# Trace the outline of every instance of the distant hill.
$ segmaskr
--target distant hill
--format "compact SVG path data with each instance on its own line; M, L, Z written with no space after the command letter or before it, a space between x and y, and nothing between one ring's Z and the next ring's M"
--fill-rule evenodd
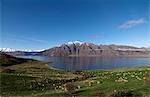
M9 66L17 64L20 64L26 62L30 60L31 60L33 59L29 59L17 58L13 56L0 52L0 65L3 66Z
M40 52L32 52L20 51L16 51L12 52L5 52L5 53L10 55L17 56L30 55L36 55Z
M94 56L111 57L150 57L150 49L140 48L131 46L119 45L99 45L91 43L81 42L76 41L74 42L68 42L61 45L57 47L55 47L45 50L41 52L40 51L40 55L53 56Z

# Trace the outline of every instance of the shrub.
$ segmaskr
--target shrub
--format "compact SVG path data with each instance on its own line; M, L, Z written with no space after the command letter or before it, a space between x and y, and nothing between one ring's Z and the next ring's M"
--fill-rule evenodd
M77 86L72 83L67 83L65 84L64 85L64 92L66 93L70 93L74 92L77 87L75 87Z
M0 72L5 73L12 73L16 70L14 70L7 68L6 69L2 69L2 71Z
M105 97L104 93L100 92L97 92L97 91L93 93L92 96L93 97Z
M144 76L144 80L146 85L150 85L150 75L148 74L147 74Z
M142 97L142 93L135 91L120 91L116 93L115 92L112 96L111 94L111 97Z

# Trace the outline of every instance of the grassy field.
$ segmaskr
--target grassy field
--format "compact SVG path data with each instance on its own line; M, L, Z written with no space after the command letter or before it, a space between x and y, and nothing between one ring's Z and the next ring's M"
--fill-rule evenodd
M33 61L29 61L29 62L11 66L7 67L2 70L1 71L1 88L0 86L1 92L1 96L4 97L36 97L124 97L122 96L131 97L150 97L150 66L145 67L125 68L120 69L104 70L82 71L77 71L71 72L67 71L59 70L48 69L47 64L48 63L43 62Z

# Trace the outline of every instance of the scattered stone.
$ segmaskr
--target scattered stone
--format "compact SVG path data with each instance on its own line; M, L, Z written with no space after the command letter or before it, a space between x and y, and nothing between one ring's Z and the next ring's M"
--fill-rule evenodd
M124 79L121 77L117 80L114 81L117 82L128 82L128 80Z

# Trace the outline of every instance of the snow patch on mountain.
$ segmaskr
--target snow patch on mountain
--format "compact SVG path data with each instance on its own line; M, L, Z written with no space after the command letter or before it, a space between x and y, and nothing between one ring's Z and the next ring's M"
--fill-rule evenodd
M25 50L11 48L0 48L0 51L3 52L15 52L19 51L28 52L37 52L44 51L46 49L37 50L33 50L23 49Z
M19 51L17 49L9 48L0 48L0 51L5 52L12 52Z
M73 42L67 42L63 44L67 45L78 44L80 44L80 45L84 43L85 42L75 41Z

